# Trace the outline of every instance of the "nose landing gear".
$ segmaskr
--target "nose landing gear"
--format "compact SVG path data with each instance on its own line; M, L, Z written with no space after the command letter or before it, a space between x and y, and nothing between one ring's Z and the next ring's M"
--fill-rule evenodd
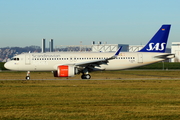
M25 79L28 80L30 80L30 71L27 71L27 75Z

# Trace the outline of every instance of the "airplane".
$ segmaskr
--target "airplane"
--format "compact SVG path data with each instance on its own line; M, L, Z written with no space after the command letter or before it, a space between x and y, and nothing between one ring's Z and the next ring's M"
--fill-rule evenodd
M115 53L109 52L57 52L35 53L25 53L18 55L14 57L9 61L4 64L5 68L15 71L27 71L27 74L25 79L30 79L30 71L52 71L55 78L56 77L71 77L77 74L78 74L82 73L81 78L84 79L90 79L91 77L92 76L88 73L93 71L112 70L120 70L138 67L158 62L173 58L176 56L174 54L166 53L165 52L166 47L170 29L171 25L162 25L155 35L152 38L142 49L137 52L121 52L122 47L119 48Z

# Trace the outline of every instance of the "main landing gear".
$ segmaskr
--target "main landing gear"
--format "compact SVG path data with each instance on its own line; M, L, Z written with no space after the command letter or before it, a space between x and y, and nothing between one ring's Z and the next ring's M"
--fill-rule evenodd
M83 79L90 79L92 77L88 74L84 74L80 77Z
M89 73L87 68L86 68L82 71L82 75L81 78L84 79L90 79L91 77Z
M30 80L30 71L27 71L27 75L25 79L28 80Z

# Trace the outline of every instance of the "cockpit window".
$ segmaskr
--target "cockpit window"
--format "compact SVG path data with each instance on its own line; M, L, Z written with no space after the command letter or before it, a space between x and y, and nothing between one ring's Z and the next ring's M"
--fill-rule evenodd
M12 60L17 61L19 61L19 58L12 58Z

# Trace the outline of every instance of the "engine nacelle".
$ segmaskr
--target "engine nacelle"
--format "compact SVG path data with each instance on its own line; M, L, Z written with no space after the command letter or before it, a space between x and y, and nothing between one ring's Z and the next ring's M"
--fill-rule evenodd
M68 77L73 76L78 73L78 69L74 66L64 65L59 66L57 67L57 71L53 71L54 75L54 77Z

